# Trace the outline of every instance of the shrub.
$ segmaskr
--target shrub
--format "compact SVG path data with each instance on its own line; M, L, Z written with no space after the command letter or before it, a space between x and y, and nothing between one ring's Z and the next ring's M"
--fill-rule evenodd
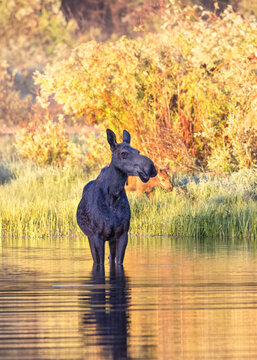
M28 0L16 1L4 0L0 2L0 55L1 59L0 70L0 126L4 126L23 125L38 118L42 113L42 109L34 102L36 94L35 89L33 86L32 74L35 68L42 68L54 55L56 59L61 55L69 48L76 43L77 39L75 35L76 26L74 20L67 23L60 8L61 4L61 0L36 0L32 2Z
M21 67L29 67L47 62L47 57L53 55L58 48L59 52L61 46L71 46L75 41L75 23L71 21L67 24L60 8L61 4L61 0L36 0L32 2L28 0L14 1L3 0L0 4L0 20L1 24L0 35L0 55L10 64L12 68Z
M229 8L218 18L215 13L203 11L197 7L190 7L180 10L171 2L163 18L162 31L157 34L146 33L144 37L133 40L123 38L117 41L103 44L92 42L85 43L73 50L69 57L52 65L47 67L44 74L37 74L37 82L41 87L41 97L46 102L53 93L56 101L63 105L65 113L81 116L90 124L100 123L120 133L124 127L132 133L133 144L152 156L159 166L167 164L188 169L195 169L195 160L202 167L219 167L224 171L233 171L256 164L256 124L255 120L257 92L257 55L255 51L257 43L257 23L255 18L244 19Z
M5 60L0 65L0 125L9 126L20 124L23 124L32 119L40 116L44 112L42 108L37 104L33 103L31 96L27 96L25 99L21 99L20 93L15 89L15 73L16 72L12 73L8 64Z
M81 159L81 153L78 146L77 146L71 141L69 139L66 133L65 128L62 122L58 123L50 120L38 124L34 123L30 123L25 127L16 133L16 147L21 157L23 158L42 165L54 165L63 167L67 164L73 164L77 162Z

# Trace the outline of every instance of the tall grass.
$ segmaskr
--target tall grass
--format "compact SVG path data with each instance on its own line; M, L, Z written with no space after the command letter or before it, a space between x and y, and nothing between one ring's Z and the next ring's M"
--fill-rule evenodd
M255 239L257 235L257 170L253 169L235 173L228 177L214 177L210 178L195 176L173 177L174 191L169 193L156 188L152 204L146 196L139 199L135 193L129 194L129 199L131 206L132 214L130 234L169 235L180 237L192 237L198 240L205 237L226 238L248 238ZM77 235L81 234L76 222L76 208L80 199L83 187L89 180L94 178L97 174L87 172L80 168L67 167L63 169L52 167L43 167L33 164L18 162L13 162L5 165L8 182L3 181L0 187L0 232L2 237L38 237L72 235Z
M10 164L9 168L15 178L14 180L0 187L0 213L1 231L2 235L17 236L27 236L40 237L56 235L70 235L78 231L75 216L76 207L82 192L83 184L88 181L88 176L81 169L70 167L63 169L52 167L43 167L33 164L24 164L19 162Z
M227 178L219 177L208 178L206 177L184 177L173 179L175 187L173 192L166 193L160 189L156 189L152 207L146 197L142 201L138 201L134 195L130 197L132 208L132 222L131 231L155 235L162 234L183 237L189 236L197 239L206 237L225 238L248 238L255 239L257 234L257 174L256 170L246 170L234 174Z

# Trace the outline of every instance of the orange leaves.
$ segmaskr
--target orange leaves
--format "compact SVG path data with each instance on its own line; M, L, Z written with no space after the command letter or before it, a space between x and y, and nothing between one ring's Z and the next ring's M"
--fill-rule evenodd
M255 129L250 119L254 119L256 98L252 90L257 84L254 50L257 46L256 21L244 19L229 9L220 17L214 14L202 11L197 7L180 10L171 1L169 9L163 13L163 28L158 34L145 33L144 37L133 40L122 38L114 42L104 43L90 42L83 44L74 50L69 57L55 63L47 68L44 75L38 75L38 82L41 86L41 96L47 97L52 94L57 102L62 104L66 114L83 115L88 124L101 124L104 128L109 127L120 134L124 128L131 132L134 145L158 161L171 166L192 169L196 161L204 168L213 161L216 165L229 157L226 168L239 169L247 162L252 166L257 162L257 157L243 134L253 133L252 142L255 137ZM240 123L244 125L237 142L235 142L236 126ZM227 128L233 128L232 135L228 133ZM247 161L242 160L247 155Z

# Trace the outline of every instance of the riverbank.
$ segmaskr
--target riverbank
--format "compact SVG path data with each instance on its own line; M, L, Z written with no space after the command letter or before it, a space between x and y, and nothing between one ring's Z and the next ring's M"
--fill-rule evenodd
M257 170L244 170L226 177L198 175L190 176L174 175L172 179L174 187L173 191L168 193L161 189L155 189L152 204L146 195L140 198L134 192L128 195L131 206L132 214L130 233L135 234L163 235L201 239L213 237L233 239L238 238L244 238L257 239ZM54 167L41 167L34 164L17 161L7 163L1 166L0 173L0 225L1 237L42 237L71 235L76 236L81 234L76 222L76 210L84 185L90 180L97 176L97 172L90 172L82 168L68 167L61 169Z

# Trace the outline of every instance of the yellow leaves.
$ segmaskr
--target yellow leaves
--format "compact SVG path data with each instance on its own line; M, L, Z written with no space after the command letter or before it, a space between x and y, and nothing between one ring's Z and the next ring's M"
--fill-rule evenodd
M253 116L256 109L256 97L252 91L257 84L255 50L257 45L256 22L245 20L229 8L221 18L210 12L203 12L199 7L179 9L170 1L169 8L163 18L165 25L159 34L144 33L144 37L133 40L123 38L113 42L106 43L88 42L76 48L70 56L49 66L43 75L38 74L37 81L41 86L41 94L43 106L52 94L57 102L62 104L66 114L83 115L87 122L91 124L98 123L119 133L125 128L131 132L134 145L156 157L161 156L164 162L170 162L179 158L184 165L195 161L194 156L206 166L213 151L213 164L218 162L214 159L227 157L227 147L238 147L229 136L225 141L224 150L220 150L231 119L230 114L238 112L241 122L248 130L252 128ZM241 160L232 159L232 151L228 151L230 158L227 166L240 166ZM242 148L245 148L246 137L241 136ZM93 149L89 156L95 157Z
M24 18L29 16L33 14L34 10L32 7L28 6L23 6L25 7L21 7L17 10L19 11L16 11L15 16L18 21L22 20Z
M44 165L53 165L62 167L68 164L72 164L78 162L81 158L81 153L78 147L74 143L69 140L62 122L58 123L49 120L44 123L38 124L29 123L27 127L20 130L16 136L16 147L20 155L25 159Z

